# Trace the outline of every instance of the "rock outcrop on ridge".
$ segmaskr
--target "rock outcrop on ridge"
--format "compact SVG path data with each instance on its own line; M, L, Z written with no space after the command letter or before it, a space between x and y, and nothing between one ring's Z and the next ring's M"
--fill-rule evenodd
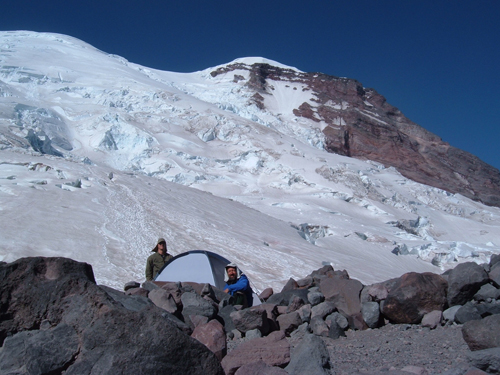
M23 258L8 264L0 262L0 373L13 374L63 373L68 374L140 373L203 374L380 374L431 373L464 374L498 373L500 369L500 286L495 276L500 259L500 255L492 257L489 264L466 263L442 275L410 273L374 285L363 285L346 273L326 265L300 280L291 279L279 293L266 292L266 299L262 304L243 309L239 306L232 306L228 295L208 284L165 282L128 283L122 292L95 284L91 265L64 258ZM481 276L469 278L470 273ZM432 336L429 342L423 339Z
M238 69L249 69L251 74L247 85L256 90L251 102L264 110L264 98L266 94L272 94L274 81L302 82L312 93L314 103L305 102L293 111L295 115L327 124L323 131L326 138L325 148L329 151L347 156L376 161L388 166L395 167L402 175L415 181L439 188L452 193L457 193L491 206L500 206L500 171L471 154L450 145L439 137L408 119L399 110L388 103L385 98L373 89L363 87L361 83L353 79L341 78L319 73L303 73L262 63L255 63L250 67L240 64L229 65L212 72L212 76Z

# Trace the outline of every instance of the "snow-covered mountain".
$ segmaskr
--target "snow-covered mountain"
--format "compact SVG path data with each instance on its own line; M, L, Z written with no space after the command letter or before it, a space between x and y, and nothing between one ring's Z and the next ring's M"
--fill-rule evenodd
M279 289L291 277L300 279L326 262L367 284L398 276L407 271L439 272L465 260L486 261L492 253L500 253L500 209L405 178L394 168L369 160L364 161L326 151L325 121L308 115L304 103L316 104L316 99L301 78L261 82L266 77L251 75L252 67L265 65L301 75L300 70L262 58L244 58L195 73L164 72L134 64L123 58L102 52L79 40L63 35L21 31L0 33L0 261L9 262L24 256L65 256L92 264L98 282L120 289L127 280L144 281L144 263L158 236L165 237L173 254L193 249L209 249L239 263L259 290L269 286ZM328 104L336 110L348 109L349 101ZM258 91L265 82L267 92Z

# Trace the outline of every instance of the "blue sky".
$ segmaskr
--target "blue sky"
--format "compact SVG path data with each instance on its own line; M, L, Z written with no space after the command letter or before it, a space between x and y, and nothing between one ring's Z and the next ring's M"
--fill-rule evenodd
M225 63L239 57L261 56L310 72L318 72L356 79L366 87L374 88L409 118L456 147L469 151L500 170L500 154L497 144L500 140L500 6L499 0L446 1L442 0L399 0L303 1L287 0L222 1L112 0L61 1L1 0L0 30L28 30L60 33L79 38L106 52L120 55L132 62L157 69L180 72L190 72Z

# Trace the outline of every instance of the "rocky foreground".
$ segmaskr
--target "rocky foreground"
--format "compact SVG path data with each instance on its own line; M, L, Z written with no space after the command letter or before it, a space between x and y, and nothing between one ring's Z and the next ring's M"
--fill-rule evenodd
M262 294L263 304L245 310L229 305L229 296L208 284L180 283L127 283L124 292L97 285L90 265L63 258L24 258L8 264L0 262L0 374L251 374L463 374L500 373L500 256L493 256L489 264L464 263L443 275L408 273L399 278L368 286L350 278L346 271L335 271L328 265L299 280L291 279L279 294L267 289Z

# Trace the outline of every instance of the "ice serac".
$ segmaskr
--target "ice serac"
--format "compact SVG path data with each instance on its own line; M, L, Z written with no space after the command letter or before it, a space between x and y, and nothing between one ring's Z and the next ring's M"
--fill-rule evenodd
M295 116L307 118L317 123L323 123L323 133L325 137L325 147L327 151L351 157L376 161L385 165L395 167L402 175L415 181L439 188L452 193L456 193L491 206L500 206L500 171L471 154L450 145L439 137L408 119L399 110L388 103L384 97L372 89L363 87L361 83L353 79L341 78L319 73L306 73L262 63L255 63L249 68L250 76L247 85L257 91L252 99L259 108L264 109L264 100L266 93L272 93L272 81L299 82L303 85L302 91L310 90L313 99L302 103L292 111ZM232 64L212 72L213 77L231 69L241 69L242 64Z

